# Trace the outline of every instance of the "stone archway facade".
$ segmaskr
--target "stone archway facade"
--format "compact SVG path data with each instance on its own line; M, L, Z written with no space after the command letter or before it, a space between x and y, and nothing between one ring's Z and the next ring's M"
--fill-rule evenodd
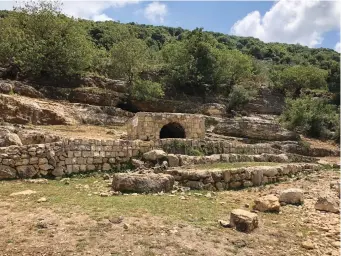
M184 130L185 138L192 139L203 139L205 136L205 118L201 115L188 114L178 113L160 113L142 112L138 112L133 118L128 121L127 127L127 131L128 139L132 140L136 139L145 140L155 140L160 139L160 133L161 129L168 125L175 124L179 124Z

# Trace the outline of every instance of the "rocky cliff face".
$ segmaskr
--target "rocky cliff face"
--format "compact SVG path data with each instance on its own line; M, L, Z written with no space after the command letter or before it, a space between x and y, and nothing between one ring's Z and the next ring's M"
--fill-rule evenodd
M76 104L57 102L40 99L33 99L16 95L8 95L0 94L0 118L4 121L9 123L22 124L49 125L70 125L74 124L117 125L123 125L134 114L114 107L103 107L84 104Z
M213 130L214 133L229 136L241 137L254 139L265 140L274 140L279 141L292 140L296 140L299 138L297 134L293 132L287 130L282 127L275 119L271 117L252 116L250 117L245 117L227 118L218 123Z

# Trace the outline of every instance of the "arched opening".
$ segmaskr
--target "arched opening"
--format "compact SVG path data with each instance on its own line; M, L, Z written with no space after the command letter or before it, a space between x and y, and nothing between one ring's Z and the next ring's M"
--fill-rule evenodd
M160 139L167 138L186 138L185 131L183 127L178 123L174 122L172 122L165 125L163 126L160 131Z

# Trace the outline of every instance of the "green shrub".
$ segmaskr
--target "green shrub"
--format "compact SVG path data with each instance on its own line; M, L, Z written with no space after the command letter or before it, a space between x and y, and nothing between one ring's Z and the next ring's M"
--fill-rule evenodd
M325 100L317 98L307 97L303 97L295 100L287 99L286 104L286 108L281 117L281 120L285 125L288 129L296 131L305 135L317 138L332 139L332 138L336 139L339 138L339 129L340 117L338 109L335 105L328 104Z
M257 92L258 91L253 88L248 88L248 87L241 84L240 84L233 86L233 87L228 97L228 103L229 109L238 109L245 105L246 104L256 96Z
M162 85L158 83L146 80L139 80L134 83L132 91L132 96L137 99L140 100L152 100L158 98L164 97L164 93Z

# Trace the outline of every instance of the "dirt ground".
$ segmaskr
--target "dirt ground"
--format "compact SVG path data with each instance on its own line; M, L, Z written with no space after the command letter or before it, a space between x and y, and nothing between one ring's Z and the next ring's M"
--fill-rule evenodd
M200 191L180 192L176 194L150 195L127 195L102 197L98 194L104 190L108 190L108 181L97 174L93 177L77 177L60 181L49 180L47 184L38 184L21 181L0 181L0 255L7 255L132 255L150 256L155 255L269 255L339 255L340 223L338 214L319 212L313 208L319 193L334 193L330 188L330 182L339 179L339 171L325 170L310 175L303 179L289 181L285 183L268 185L263 187L215 193ZM280 214L268 213L259 213L260 227L250 234L241 233L232 229L220 227L218 219L228 220L230 211L235 208L251 209L254 198L271 193L276 194L289 186L305 189L305 202L303 206L282 206ZM23 196L10 196L11 193L28 189L33 190L35 194ZM310 240L316 248L308 250L302 247L302 241ZM40 197L46 197L46 202L36 202Z

